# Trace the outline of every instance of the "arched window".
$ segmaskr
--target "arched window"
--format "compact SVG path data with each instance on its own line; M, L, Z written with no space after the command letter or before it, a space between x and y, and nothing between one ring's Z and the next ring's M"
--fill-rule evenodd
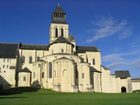
M30 55L29 59L29 63L32 63L32 57Z
M61 53L65 52L63 51L65 50L61 49Z
M23 80L24 81L26 81L26 77L24 75Z
M84 79L84 73L82 73L82 79Z
M55 37L58 37L58 29L56 27L55 32Z
M44 72L42 72L42 78L44 78Z
M61 35L64 36L64 31L62 27L61 31Z
M25 56L22 56L21 59L21 63L25 63Z
M95 59L93 59L92 62L93 65L95 65Z
M51 78L52 78L52 63L50 61L49 63L48 67L49 65L48 70L48 75L49 73L48 77Z

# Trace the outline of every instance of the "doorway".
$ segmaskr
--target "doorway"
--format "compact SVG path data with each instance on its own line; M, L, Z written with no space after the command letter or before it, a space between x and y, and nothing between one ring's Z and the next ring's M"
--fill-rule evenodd
M121 89L121 93L126 93L126 87L122 87Z
M0 86L0 90L3 89L3 85L1 83Z

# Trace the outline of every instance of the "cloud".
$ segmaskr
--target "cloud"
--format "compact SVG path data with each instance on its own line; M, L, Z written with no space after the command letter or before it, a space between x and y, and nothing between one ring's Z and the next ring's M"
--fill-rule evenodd
M118 35L119 40L120 39L124 39L130 36L131 34L131 30L132 32L131 28L128 28L128 24L126 20L124 20L120 22L119 22L115 20L111 17L107 18L103 18L99 19L95 22L93 22L93 26L94 25L92 29L91 28L90 32L93 37L90 37L90 39L87 39L86 42L90 43L98 40L104 38L109 37L114 35Z
M115 53L103 56L102 59L104 63L108 63L107 67L111 68L112 69L119 69L123 67L131 69L140 69L140 50L136 50L138 51L133 51L126 53ZM131 59L129 58L130 56L134 58Z

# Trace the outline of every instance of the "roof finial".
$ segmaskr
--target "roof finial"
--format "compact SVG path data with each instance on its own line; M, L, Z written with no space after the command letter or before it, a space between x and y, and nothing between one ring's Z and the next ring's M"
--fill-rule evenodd
M60 3L58 3L58 6L60 6Z

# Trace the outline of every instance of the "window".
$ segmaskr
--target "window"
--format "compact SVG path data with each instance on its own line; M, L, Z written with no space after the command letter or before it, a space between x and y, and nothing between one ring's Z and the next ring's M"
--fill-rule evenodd
M64 31L62 27L61 31L61 35L64 36Z
M92 62L93 65L95 65L95 59L93 59Z
M38 56L37 59L37 61L41 58Z
M82 79L84 79L84 73L82 73Z
M7 69L9 67L7 64Z
M25 63L25 56L22 56L21 59L21 63Z
M55 32L55 37L58 37L58 29L56 27Z
M5 65L3 65L3 68L5 68Z
M30 55L29 59L29 63L32 63L32 57Z
M26 77L24 75L23 80L24 81L26 81Z
M52 64L53 63L49 62L49 69L48 67L49 72L48 75L49 73L49 78L52 78Z
M4 57L3 62L5 62L5 58Z
M65 52L63 51L65 50L61 49L61 53Z
M44 72L42 72L42 78L44 78Z
M41 64L37 64L39 65L37 66L41 68Z

